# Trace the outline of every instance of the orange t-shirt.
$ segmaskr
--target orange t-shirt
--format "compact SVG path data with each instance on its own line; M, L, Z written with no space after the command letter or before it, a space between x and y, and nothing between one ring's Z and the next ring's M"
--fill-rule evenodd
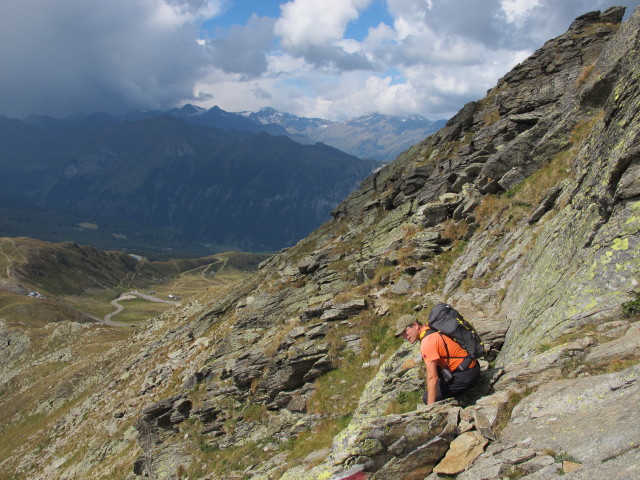
M422 357L426 364L428 362L436 361L437 365L443 368L447 368L453 372L462 362L467 355L467 353L457 342L445 335L435 332L422 337L420 348ZM426 324L421 330L421 334L429 329ZM475 366L476 360L473 360L469 367ZM450 357L447 362L447 356ZM460 358L452 358L454 357L462 357Z

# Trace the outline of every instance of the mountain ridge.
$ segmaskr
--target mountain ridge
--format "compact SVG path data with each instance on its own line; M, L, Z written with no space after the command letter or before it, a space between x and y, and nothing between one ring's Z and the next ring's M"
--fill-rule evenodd
M443 126L446 120L430 120L418 114L400 116L372 113L350 118L344 121L331 121L326 119L301 117L285 112L280 112L271 107L265 107L257 112L228 112L217 106L207 109L190 104L164 111L133 111L123 115L113 115L105 113L77 114L62 120L46 116L31 115L23 119L26 123L39 126L62 124L67 122L100 125L147 119L167 115L195 125L221 129L226 131L265 132L275 136L284 136L302 144L325 143L354 156L388 162L416 142L433 133Z
M330 210L367 175L378 166L378 162L358 159L329 146L299 144L283 136L273 136L263 132L225 131L208 126L194 125L166 114L134 121L82 123L56 122L52 125L31 125L11 120L4 121L1 161L3 197L35 206L114 218L152 228L166 228L195 244L232 245L236 248L271 251L291 245L328 218Z
M264 124L278 124L285 128L289 133L325 143L362 158L371 158L387 162L393 159L399 154L420 140L444 126L445 120L432 121L419 115L394 116L376 113L371 113L351 118L341 122L315 118L306 118L280 112L272 108L266 107L257 112L240 112L250 118Z

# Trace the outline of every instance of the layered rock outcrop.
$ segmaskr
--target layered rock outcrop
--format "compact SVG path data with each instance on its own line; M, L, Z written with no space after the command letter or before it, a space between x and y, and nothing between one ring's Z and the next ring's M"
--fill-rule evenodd
M551 41L500 80L484 99L466 105L441 131L412 148L371 177L333 212L334 219L304 240L263 263L259 271L243 284L195 297L182 308L159 317L122 350L105 359L126 370L80 406L59 416L57 429L37 456L10 457L1 468L35 478L101 478L118 471L128 478L407 479L456 475L461 479L528 478L631 478L638 455L638 424L632 399L637 396L639 349L637 305L639 292L640 126L639 81L640 11L621 24L624 8L615 8L578 17L566 33ZM463 398L418 409L423 370L416 348L393 339L392 326L398 314L411 312L423 317L431 305L443 299L455 304L479 330L489 350L479 386ZM49 471L38 466L38 461L57 466Z

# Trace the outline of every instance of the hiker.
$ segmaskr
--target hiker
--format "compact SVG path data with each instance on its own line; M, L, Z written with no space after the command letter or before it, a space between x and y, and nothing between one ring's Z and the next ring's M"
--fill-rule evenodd
M427 390L423 397L424 403L428 405L440 400L458 395L466 391L476 383L480 375L480 368L478 360L469 355L465 349L451 337L422 323L413 315L403 315L397 320L396 338L401 336L412 344L419 340L421 353L426 366L426 384ZM429 318L431 322L432 317L441 316L451 311L457 313L453 308L445 304L438 304L432 311Z

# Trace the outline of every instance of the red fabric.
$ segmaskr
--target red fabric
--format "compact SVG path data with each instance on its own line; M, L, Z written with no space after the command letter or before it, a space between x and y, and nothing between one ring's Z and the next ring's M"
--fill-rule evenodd
M342 479L343 480L366 480L368 476L368 474L362 471L356 473Z

